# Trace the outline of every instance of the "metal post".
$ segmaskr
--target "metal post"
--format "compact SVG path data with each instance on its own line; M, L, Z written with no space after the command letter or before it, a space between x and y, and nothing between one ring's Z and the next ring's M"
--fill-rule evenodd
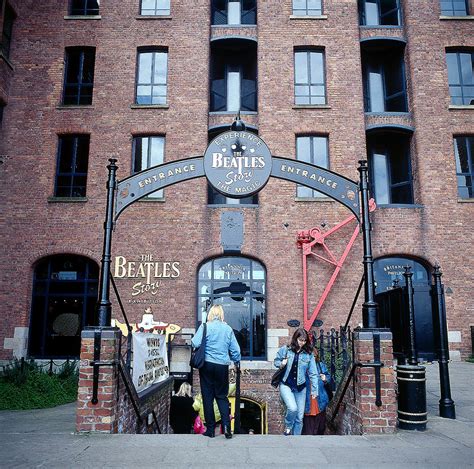
M375 300L375 288L373 268L373 261L371 241L371 228L369 214L368 172L367 160L360 160L358 170L360 174L360 186L362 214L362 229L363 235L364 257L363 263L364 265L364 275L365 281L364 286L365 300L362 306L363 324L363 328L378 328L378 321L377 312L378 306Z
M408 363L415 366L418 364L416 344L415 322L414 311L414 293L412 281L413 273L410 266L406 266L403 275L405 277L408 299L408 315L409 335L410 347L409 352Z
M241 373L240 362L235 364L236 378L235 406L234 425L234 434L239 434L241 431L241 423L240 400L240 392L241 394L240 387Z
M106 215L104 225L104 234L103 251L101 264L100 283L99 301L98 306L98 326L103 327L110 326L111 322L110 282L111 254L111 247L113 223L113 212L116 183L116 172L117 170L116 159L109 159L110 164L107 167L109 171L109 175L107 185L107 196Z
M451 397L450 382L448 366L449 358L449 351L447 331L446 310L445 306L444 287L441 281L442 272L440 270L440 266L436 264L433 273L435 294L436 296L436 307L438 326L438 333L435 338L437 341L438 357L440 381L440 389L441 397L439 403L439 408L440 416L446 418L455 419L455 404Z

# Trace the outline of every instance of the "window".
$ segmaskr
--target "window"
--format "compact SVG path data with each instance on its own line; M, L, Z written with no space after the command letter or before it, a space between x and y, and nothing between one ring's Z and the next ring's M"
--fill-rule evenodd
M168 53L164 50L146 50L138 53L137 81L136 86L136 104L147 105L155 105L166 104L167 96L167 69Z
M211 59L210 112L219 112L257 111L257 72L256 49L255 44L245 41L249 43L244 46L240 46L236 43L225 46L218 44L212 48Z
M377 113L384 112L408 112L404 62L403 55L403 50L399 48L387 48L365 51L362 56L363 64L364 93L365 103L365 111Z
M134 154L133 159L133 174L163 163L164 159L165 136L141 136L139 137L134 137L133 142L133 150ZM158 190L147 196L147 198L154 199L161 199L164 197L163 190Z
M460 198L465 199L474 198L474 136L459 136L454 138L457 180L458 190L458 194Z
M256 0L213 0L212 5L212 25L256 25Z
M200 267L198 274L198 323L205 322L210 308L213 304L220 304L224 307L225 320L233 329L241 349L242 357L248 360L265 359L266 353L266 279L265 268L259 262L243 257L221 257L209 261Z
M88 105L92 104L94 75L95 57L95 48L87 48L73 47L66 49L65 74L63 101L63 105Z
M440 0L440 5L441 15L448 16L467 16L469 13L468 4L468 0Z
M447 60L448 78L451 101L452 105L474 105L474 53L470 51L450 51L446 53Z
M410 140L409 136L404 134L393 132L379 132L368 136L367 141L368 157L370 166L371 194L375 199L376 203L380 205L391 204L413 204L413 197L410 152L409 148Z
M159 16L170 15L170 0L141 0L141 7L140 14L147 16Z
M50 257L40 262L35 269L34 273L30 328L29 337L29 355L36 358L75 358L79 356L81 339L81 329L95 324L95 308L97 300L99 273L98 264L82 256L60 255Z
M315 51L300 50L295 52L295 105L317 105L326 104L325 76L324 63L324 51Z
M293 15L298 16L322 16L322 0L293 0Z
M367 26L401 26L401 16L399 0L359 0L359 8L360 24Z
M15 13L8 3L6 3L5 6L3 22L2 39L0 51L4 57L8 59L10 56L10 50L12 37L13 25L15 17ZM1 2L0 5L1 8Z
M55 197L86 197L86 192L90 135L64 135L59 137L55 192Z
M99 15L99 0L71 0L70 15L86 16L87 15Z
M316 165L324 168L329 169L329 161L328 140L328 136L300 136L296 138L296 159L302 161ZM297 197L306 198L315 198L326 197L325 195L308 187L297 185Z

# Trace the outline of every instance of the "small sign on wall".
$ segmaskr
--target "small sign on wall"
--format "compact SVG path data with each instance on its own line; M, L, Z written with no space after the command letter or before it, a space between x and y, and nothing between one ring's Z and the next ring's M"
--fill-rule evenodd
M133 349L133 370L132 377L136 390L140 393L152 385L165 380L169 377L169 370L165 336L150 333L136 332L133 335L132 345Z

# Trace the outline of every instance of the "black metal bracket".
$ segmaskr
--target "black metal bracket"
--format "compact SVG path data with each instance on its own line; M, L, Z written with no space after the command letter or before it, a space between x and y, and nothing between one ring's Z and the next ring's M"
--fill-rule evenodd
M116 361L113 360L109 361L100 361L101 339L101 331L94 331L94 359L88 363L93 367L93 389L91 403L95 406L98 402L98 396L99 374L99 368L102 366L112 366L116 364Z
M382 405L381 394L381 381L380 368L384 367L384 363L380 361L381 357L380 335L380 331L373 331L373 341L374 357L374 361L365 363L361 362L356 363L355 366L362 368L370 367L374 368L375 379L376 395L376 399L375 403L378 408Z

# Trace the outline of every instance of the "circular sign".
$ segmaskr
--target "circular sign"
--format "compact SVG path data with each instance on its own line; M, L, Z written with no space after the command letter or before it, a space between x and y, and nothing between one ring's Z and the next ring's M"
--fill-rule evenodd
M229 197L238 198L248 197L260 191L267 183L271 173L272 159L270 151L265 142L256 135L247 131L227 131L217 136L209 145L204 155L204 168L205 174L211 186L224 195Z

